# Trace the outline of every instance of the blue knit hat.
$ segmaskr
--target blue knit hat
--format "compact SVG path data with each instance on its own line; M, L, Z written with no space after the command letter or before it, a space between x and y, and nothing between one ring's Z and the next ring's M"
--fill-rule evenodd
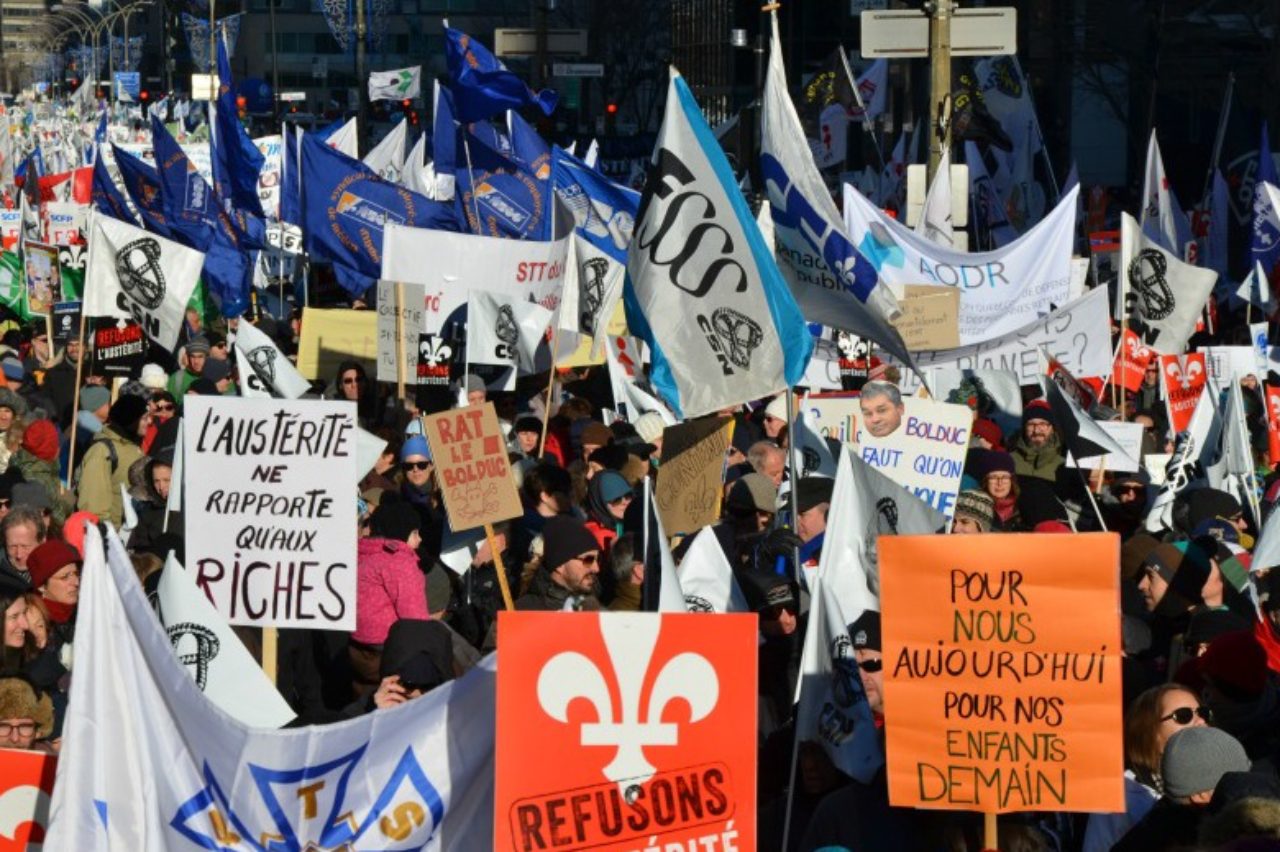
M412 456L421 456L430 461L432 457L428 443L424 437L420 435L413 435L406 438L401 450L400 459L402 462Z

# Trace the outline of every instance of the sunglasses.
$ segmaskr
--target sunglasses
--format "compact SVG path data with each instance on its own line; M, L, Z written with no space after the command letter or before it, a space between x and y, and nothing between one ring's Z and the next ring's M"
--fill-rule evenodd
M174 411L176 407L174 404L166 403L159 403L155 406L157 411L167 412L168 411Z
M349 385L360 384L365 382L365 377L358 377L346 378L342 379L342 385Z
M584 554L576 558L584 564L588 566L596 563L598 559L598 555L594 554Z
M869 659L858 663L858 667L863 671L870 673L875 673L881 671L883 667L883 659Z
M6 509L10 508L11 504L11 499L0 499L0 509Z
M1138 485L1126 485L1113 486L1114 493L1119 494L1124 494L1137 493L1144 490L1144 486Z
M1193 709L1189 707L1182 707L1178 708L1171 713L1161 718L1162 721L1172 720L1179 725L1185 726L1191 723L1196 715L1207 723L1211 723L1213 718L1211 710L1203 706L1199 706Z
M412 470L423 471L431 467L433 463L430 461L422 461L418 462L403 462L401 466L403 470L408 471Z
M625 505L633 501L633 495L630 494L626 494L618 498L607 502L612 506Z

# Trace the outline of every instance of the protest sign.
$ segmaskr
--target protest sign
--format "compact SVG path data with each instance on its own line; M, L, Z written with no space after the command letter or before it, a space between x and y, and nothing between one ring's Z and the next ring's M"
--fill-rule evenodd
M0 852L22 852L29 849L40 849L44 840L50 809L50 802L55 780L56 756L38 751L27 751L4 748L0 750Z
M1116 812L1124 810L1119 599L1119 537L1109 532L1060 536L1058 545L1046 547L1041 536L1022 534L963 536L894 536L880 538L881 594L889 794L892 806L1002 812L1025 811Z
M5 251L15 251L19 241L22 225L22 212L18 209L1 209L0 214L0 243Z
M53 341L55 348L63 348L69 340L76 338L78 334L80 317L81 302L61 302L54 304L52 319Z
M354 360L360 362L369 376L376 373L377 347L376 312L344 309L321 309L304 307L298 354L297 367L300 374L310 380L322 379L328 382L336 375L337 366L344 360Z
M859 398L860 413L855 421L855 441L859 458L905 488L911 493L948 517L953 515L968 446L973 413L967 406L944 403L915 397L903 398L899 403L891 404L887 416L868 420L867 413L874 400L886 399L866 397Z
M553 311L557 309L566 269L568 238L548 242L490 237L403 226L388 222L384 230L381 275L383 279L426 285L425 314L426 332L439 332L455 312L466 306L468 289L474 287L528 298Z
M1146 368L1159 353L1142 342L1139 336L1131 330L1126 328L1112 369L1112 382L1131 392L1137 392L1143 381Z
M452 367L459 353L460 346L446 339L440 334L419 334L417 338L417 352L415 356L416 385L447 389L450 383Z
M54 303L61 300L61 279L58 261L58 247L31 242L26 242L23 248L28 310L32 315L48 315Z
M501 612L498 618L497 730L495 743L494 850L512 852L567 848L621 852L639 849L756 849L756 745L757 619L751 614Z
M420 336L425 332L425 286L388 281L379 281L377 287L377 381L395 383L403 379L413 385L418 363L418 344Z
M47 238L49 243L58 246L66 246L79 239L84 228L86 219L86 206L73 202L47 202L45 208L47 219Z
M1137 471L1137 461L1142 458L1141 448L1144 429L1143 424L1112 421L1097 421L1097 426L1113 438L1125 452L1125 455L1109 453L1078 460L1068 452L1066 458L1066 466L1092 470L1103 470L1121 473L1131 473Z
M487 402L432 415L423 419L423 431L431 449L451 528L460 531L494 523L521 515L523 510L509 464L506 443L492 403Z
M1203 353L1190 353L1183 355L1161 355L1159 360L1162 380L1165 386L1165 395L1170 425L1174 433L1182 432L1188 427L1202 392L1208 380L1205 357Z
M903 314L893 322L909 350L930 350L954 348L960 345L958 330L958 315L960 304L960 288L931 285L908 285L903 288L904 296L898 301Z
M703 418L668 427L663 430L662 464L659 468L654 497L664 530L670 536L690 534L719 519L726 451L731 441L733 422L731 418Z
M1268 452L1270 464L1280 463L1280 386L1265 384L1264 389L1266 404L1266 409L1268 436Z
M812 422L818 433L825 439L831 439L844 443L854 443L858 416L860 412L858 395L853 393L836 392L827 394L811 394L801 402L806 415L812 418Z
M357 529L346 521L357 480L355 404L348 402L195 396L186 397L183 426L186 508L186 557L198 585L230 624L337 630L355 629Z
M132 320L119 320L111 318L92 319L93 327L91 341L93 349L90 374L101 376L137 376L145 360L147 344L142 327Z
M1203 355L1208 379L1214 389L1218 391L1226 389L1231 383L1249 375L1261 378L1265 378L1265 370L1259 370L1258 350L1253 346L1212 346L1198 348L1197 352Z
M938 366L962 369L1006 370L1017 374L1020 385L1037 384L1041 371L1037 349L1043 348L1078 376L1103 376L1109 373L1113 359L1106 288L1095 288L1081 298L1010 334L975 345L946 350L913 353L913 358L921 370ZM914 394L920 387L919 378L903 366L901 385L904 394ZM901 363L882 352L881 357L892 363Z
M274 217L278 212L282 174L282 137L279 133L253 139L253 143L263 156L263 163L258 176L258 197L263 210L268 217Z

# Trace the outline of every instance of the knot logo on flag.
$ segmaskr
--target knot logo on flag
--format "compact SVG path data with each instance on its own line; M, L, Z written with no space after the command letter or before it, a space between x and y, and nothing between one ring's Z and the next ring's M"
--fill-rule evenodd
M254 370L270 385L274 387L275 383L275 361L277 352L273 346L260 346L248 352L246 357Z
M816 450L806 446L801 448L802 464L802 475L806 476L819 470L821 465L821 459Z
M519 333L511 304L501 304L498 309L494 331L495 335L505 347L506 353L503 357L507 357L514 354L514 349L519 339Z
M136 240L127 244L116 253L115 264L121 288L133 299L148 310L156 310L163 302L166 290L165 279L161 265L161 248L157 240L148 237Z
M209 664L219 654L220 642L212 630L200 624L184 622L169 627L166 631L175 650L179 662L186 666L193 667L194 680L198 688L203 692L206 688ZM192 637L193 643L185 642L186 637ZM194 650L185 650L194 643Z
M1142 300L1142 313L1145 318L1156 320L1167 318L1173 313L1176 302L1166 279L1167 262L1164 256L1156 249L1144 249L1131 261L1128 271L1131 286Z
M866 642L866 635L861 632L852 640L847 633L839 633L830 642L828 653L830 661L830 696L821 708L816 732L821 740L834 747L839 747L853 737L856 724L854 708L865 701L853 653L854 641Z
M726 346L728 359L741 369L749 369L751 354L760 344L764 337L762 327L752 319L735 310L721 307L711 313L711 326Z
M604 278L608 271L609 265L607 260L601 257L588 258L582 265L580 275L582 281L580 297L584 302L579 321L581 329L584 333L595 336L596 318L599 313L603 303Z
M561 652L547 661L539 673L537 684L538 701L543 710L554 719L567 725L569 704L584 697L595 710L597 722L581 724L580 741L583 746L609 746L615 749L612 760L602 769L604 777L629 790L647 782L657 770L644 755L645 746L676 746L679 742L679 724L660 721L668 704L677 699L688 702L690 723L706 718L716 707L720 690L716 669L704 656L691 652L679 653L662 663L645 702L643 690L661 627L658 619L634 623L629 630L616 620L600 617L598 623L608 653L612 678L608 677L596 662L576 651ZM609 680L615 683L621 704L614 708Z

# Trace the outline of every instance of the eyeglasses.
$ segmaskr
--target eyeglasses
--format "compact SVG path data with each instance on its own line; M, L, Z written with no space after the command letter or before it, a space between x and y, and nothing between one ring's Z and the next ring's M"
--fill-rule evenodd
M861 670L870 673L875 673L881 671L883 667L883 663L882 659L869 659L864 661L858 662L858 665Z
M1011 482L1013 478L1012 475L1005 473L994 473L987 476L987 481L994 482Z
M1196 715L1207 723L1211 723L1213 719L1212 711L1208 708L1203 706L1192 708L1184 706L1176 709L1168 715L1162 717L1160 721L1172 720L1179 725L1185 726L1191 723Z
M420 461L418 462L403 462L401 466L403 470L408 471L413 470L422 471L426 470L432 466L434 462L428 461Z
M16 723L0 722L0 739L8 738L15 729L20 736L26 737L34 735L36 728L35 722L22 722Z
M340 381L344 385L350 385L365 383L365 378L360 376L344 378Z
M596 563L598 559L598 554L589 553L575 557L585 565L589 566Z
M1137 493L1143 490L1145 486L1126 484L1122 485L1113 486L1113 492L1118 495L1123 494L1130 494Z

